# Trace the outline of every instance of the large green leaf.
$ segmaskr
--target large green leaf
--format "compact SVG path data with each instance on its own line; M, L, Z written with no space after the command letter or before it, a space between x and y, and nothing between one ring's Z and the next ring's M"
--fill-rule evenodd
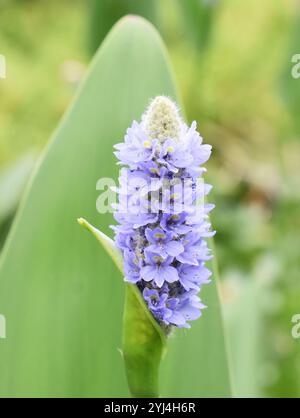
M255 277L249 278L240 282L238 294L233 301L226 306L225 315L228 331L232 356L232 370L236 387L235 391L235 395L239 397L260 397L263 395L260 380L261 376L260 372L263 361L264 333L263 334L264 319L264 315L267 303L267 291Z
M5 168L0 170L0 252L8 232L25 187L34 164L35 159L33 154L31 153L22 157L15 163Z
M140 18L128 17L115 27L96 56L91 69L72 107L63 120L37 169L2 256L0 271L0 312L7 317L7 340L0 340L0 395L5 395L124 396L128 395L123 359L120 354L124 290L123 284L118 272L104 251L81 231L76 222L78 216L83 215L106 232L112 220L110 215L98 215L96 209L96 181L102 177L117 177L117 168L113 154L113 144L120 141L133 119L139 117L151 98L159 94L176 95L161 40L151 26Z
M129 394L126 381L123 360L120 354L124 297L124 286L117 270L108 256L94 241L85 236L76 223L76 217L83 215L107 233L112 216L96 214L96 181L101 177L117 177L117 169L112 152L112 145L121 139L133 118L139 118L150 98L160 94L169 95L176 99L176 93L161 41L151 26L141 18L127 17L116 26L102 46L73 105L62 122L36 170L27 193L1 257L0 276L0 312L6 316L7 328L7 340L0 340L0 396L125 396ZM203 298L209 307L203 316L185 336L173 337L162 373L161 393L172 396L230 395L227 364L219 305L215 284L206 288Z

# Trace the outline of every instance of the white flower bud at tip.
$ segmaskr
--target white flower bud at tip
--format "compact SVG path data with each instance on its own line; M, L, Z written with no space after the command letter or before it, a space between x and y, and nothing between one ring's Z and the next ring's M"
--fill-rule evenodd
M152 100L149 106L142 119L145 130L149 136L150 139L158 139L162 144L166 139L170 138L178 140L180 135L182 120L179 114L179 111L176 105L172 100L165 96L158 96Z

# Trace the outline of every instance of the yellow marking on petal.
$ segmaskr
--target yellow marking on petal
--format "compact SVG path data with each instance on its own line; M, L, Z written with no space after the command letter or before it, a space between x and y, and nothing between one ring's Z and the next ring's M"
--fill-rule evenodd
M151 142L149 140L145 140L143 143L143 146L146 148L151 148Z
M164 259L160 256L155 256L152 258L156 261L163 261Z
M154 234L155 238L159 238L157 239L161 238L165 238L166 237L165 234L161 233L158 233Z
M150 168L150 170L149 171L156 174L159 174L159 170L155 168Z

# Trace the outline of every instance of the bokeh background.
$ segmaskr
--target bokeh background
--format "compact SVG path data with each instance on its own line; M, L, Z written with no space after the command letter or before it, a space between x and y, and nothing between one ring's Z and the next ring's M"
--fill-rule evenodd
M0 53L6 57L7 77L0 80L0 252L9 230L32 168L72 98L95 51L113 24L123 15L133 13L145 16L159 29L169 51L188 120L196 120L205 141L213 145L213 156L208 166L208 180L215 186L211 200L217 204L211 219L217 232L216 241L221 280L221 297L223 302L225 325L228 331L236 393L241 396L300 396L300 340L291 338L292 317L300 311L300 80L292 77L292 56L300 52L300 2L295 0L119 0L0 0Z

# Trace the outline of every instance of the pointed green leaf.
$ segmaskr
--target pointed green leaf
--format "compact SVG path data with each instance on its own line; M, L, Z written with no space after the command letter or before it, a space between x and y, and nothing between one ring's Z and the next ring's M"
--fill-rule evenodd
M126 367L126 372L131 393L135 396L140 397L154 397L159 395L159 368L161 360L166 348L166 338L161 329L152 316L142 298L138 288L134 285L126 284L126 291L123 324L123 344L122 348ZM114 241L89 223L85 219L81 218L77 221L93 234L103 247L119 269L123 274L123 265L121 253L115 246Z
M123 268L122 255L121 253L116 247L113 240L105 234L98 229L96 228L83 218L79 218L78 223L88 230L99 242L111 258L117 267L121 272L123 272Z

